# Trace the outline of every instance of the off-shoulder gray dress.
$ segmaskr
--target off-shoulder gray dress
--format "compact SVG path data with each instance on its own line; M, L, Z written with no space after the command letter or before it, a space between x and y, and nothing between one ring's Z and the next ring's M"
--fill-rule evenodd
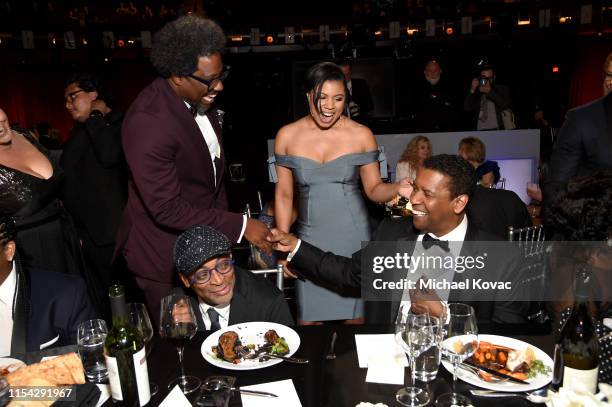
M277 181L274 164L292 169L294 181L299 191L299 215L294 230L300 238L324 250L348 257L360 249L362 241L369 241L371 232L368 214L360 186L360 166L380 160L382 177L386 177L386 162L382 149L367 152L346 154L324 164L305 157L286 155L275 155L268 160L270 167L270 177L273 182ZM296 286L298 305L298 318L307 321L317 321L359 318L363 316L363 301L358 299L360 292L338 292L320 282L296 281Z

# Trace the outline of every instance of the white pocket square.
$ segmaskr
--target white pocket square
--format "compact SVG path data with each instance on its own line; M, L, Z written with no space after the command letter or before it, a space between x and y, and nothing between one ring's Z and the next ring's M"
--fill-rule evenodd
M49 341L44 343L40 345L40 350L41 350L45 349L54 344L59 340L60 335L58 334L57 336Z

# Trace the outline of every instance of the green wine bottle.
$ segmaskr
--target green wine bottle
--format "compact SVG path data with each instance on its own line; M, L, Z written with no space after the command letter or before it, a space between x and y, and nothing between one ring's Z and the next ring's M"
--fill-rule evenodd
M104 345L105 358L108 372L112 398L117 404L127 407L140 407L148 405L150 398L150 392L145 347L145 342L140 333L129 321L124 289L119 285L112 285L109 290L110 301L113 318L113 325L106 338Z
M597 386L599 351L598 340L595 329L587 304L589 297L589 283L592 278L589 272L581 269L576 276L575 301L572 310L561 331L555 350L553 385L569 388L583 387L596 394Z

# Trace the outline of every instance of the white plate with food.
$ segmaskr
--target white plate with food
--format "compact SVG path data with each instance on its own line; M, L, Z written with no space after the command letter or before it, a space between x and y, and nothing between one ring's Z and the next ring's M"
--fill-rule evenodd
M457 370L457 378L475 386L491 390L505 392L520 392L531 391L545 386L552 380L553 360L541 349L522 341L507 337L495 335L478 335L479 347L475 353L468 359L472 364L480 365L528 382L528 385L509 381L492 381L486 373L482 373L482 377L460 367ZM446 370L453 374L453 364L444 359L442 363Z
M26 366L24 362L18 359L6 357L0 357L0 376L4 376L15 371L24 366Z
M232 370L251 370L264 368L281 363L282 359L271 358L262 362L260 356L267 353L290 357L296 352L300 344L299 335L291 328L280 324L268 322L251 322L232 325L214 332L205 339L201 347L201 352L205 360L217 367Z

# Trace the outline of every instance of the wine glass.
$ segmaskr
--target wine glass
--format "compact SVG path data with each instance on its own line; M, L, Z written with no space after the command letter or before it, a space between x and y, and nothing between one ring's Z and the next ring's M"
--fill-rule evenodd
M453 393L449 393L443 394L436 399L436 407L465 406L472 406L471 399L455 392L458 365L473 354L478 347L479 342L477 324L474 309L469 305L458 303L450 303L448 306L448 314L444 317L446 321L444 335L444 340L441 345L441 352L445 356L453 363Z
M420 314L415 314L410 311L410 305L402 305L399 310L395 325L395 340L405 352L407 355L411 371L411 386L405 387L399 390L396 394L396 399L398 403L405 406L418 407L427 405L429 402L429 397L426 391L415 387L415 359L422 353L430 348L434 343L434 336L429 319L428 313Z
M161 304L160 325L160 336L165 338L175 345L178 353L181 375L169 383L168 388L170 391L177 383L185 395L199 389L201 382L199 378L185 375L183 361L183 352L186 342L190 340L196 335L198 327L196 317L188 296L179 294L173 294L162 298Z
M153 327L145 305L141 303L127 303L129 321L141 334L145 342L146 352L146 356L148 357L152 348L151 345L151 341L153 337ZM154 383L150 382L150 392L151 396L157 394L158 390L158 386Z

